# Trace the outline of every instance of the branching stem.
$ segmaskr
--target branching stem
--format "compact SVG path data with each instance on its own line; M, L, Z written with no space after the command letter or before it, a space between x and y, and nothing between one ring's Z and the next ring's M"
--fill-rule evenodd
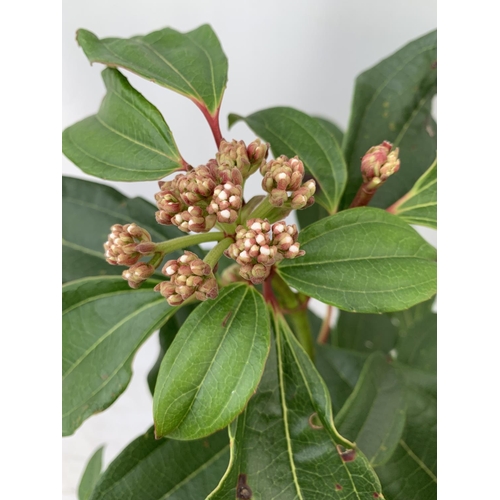
M167 254L177 250L185 248L191 245L196 245L204 242L219 241L223 240L225 236L222 232L214 232L210 233L204 233L192 235L181 237L159 243L157 243L155 248L156 252L162 252L163 254Z
M215 266L221 257L224 251L228 248L230 244L234 242L234 239L230 237L226 237L220 241L215 247L210 250L203 260L205 263L209 264L213 271Z

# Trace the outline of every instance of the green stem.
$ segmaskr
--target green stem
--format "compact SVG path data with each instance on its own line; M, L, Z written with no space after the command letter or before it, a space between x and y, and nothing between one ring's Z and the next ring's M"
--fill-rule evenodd
M264 219L268 219L270 223L272 223L286 217L292 210L287 201L282 207L277 207L273 206L270 202L270 197L268 194L255 208L250 214L246 215L246 220L251 219L257 218Z
M151 259L149 260L148 264L153 266L156 269L161 263L165 254L162 252L157 252L159 253L155 253Z
M212 269L213 269L221 257L224 251L228 248L230 244L234 242L233 238L227 237L220 241L215 247L210 250L203 260L205 263L209 264Z
M172 252L176 250L182 249L192 245L196 245L203 242L220 241L225 238L223 232L214 232L212 233L204 233L186 236L177 238L159 243L156 244L155 250L162 253L167 254Z

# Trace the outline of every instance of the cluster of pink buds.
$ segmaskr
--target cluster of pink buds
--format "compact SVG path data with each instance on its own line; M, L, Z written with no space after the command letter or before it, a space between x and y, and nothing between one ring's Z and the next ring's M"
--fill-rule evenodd
M273 206L280 207L290 199L292 209L302 209L314 204L314 194L316 190L316 184L314 180L306 181L303 185L304 171L304 166L301 160L297 156L290 159L282 154L277 158L266 163L261 166L260 171L263 176L262 186L264 190L270 194L270 202Z
M242 187L234 184L230 182L226 182L225 184L217 186L214 191L212 200L210 204L207 208L208 214L216 214L218 222L225 223L231 223L235 222L242 205Z
M167 225L174 225L184 232L207 232L214 227L217 221L223 223L233 222L237 219L242 203L242 188L244 179L264 164L268 153L268 145L257 139L247 147L243 141L221 142L216 158L186 173L178 174L173 180L159 183L161 191L154 196L159 210L156 214L157 223Z
M381 184L390 176L398 171L400 166L400 161L398 158L399 152L399 148L395 148L392 152L392 145L389 141L384 141L379 145L371 147L363 157L361 163L361 170L364 183L368 184L367 189L375 189Z
M306 252L300 250L300 244L296 241L298 233L296 225L287 225L283 220L272 225L266 220L256 219L247 220L246 226L239 225L236 230L235 241L225 252L226 256L235 260L240 266L239 273L245 279L255 284L263 283L270 273L272 266L284 258L294 258L302 255Z
M152 243L150 234L145 230L134 223L124 225L116 224L111 227L111 232L108 236L108 240L104 243L105 255L107 262L113 265L118 265L131 266L137 263L142 255L150 255L154 253L155 244Z
M167 300L170 305L175 306L179 305L189 298L194 295L199 300L204 301L208 299L215 299L218 295L218 285L210 266L202 260L195 254L186 250L183 255L176 260L170 260L166 262L162 270L163 274L170 278L170 280L162 282L155 286L154 290L160 292Z

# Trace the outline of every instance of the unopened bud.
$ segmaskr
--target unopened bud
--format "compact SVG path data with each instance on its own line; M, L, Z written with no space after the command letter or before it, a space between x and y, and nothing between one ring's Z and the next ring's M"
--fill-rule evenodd
M242 190L241 186L237 186L230 182L226 182L225 184L220 185L215 188L212 200L207 208L208 214L214 214L217 216L217 220L222 223L230 223L235 222L242 204Z
M247 153L250 163L250 167L247 172L243 173L245 178L249 176L262 167L266 160L268 156L269 150L269 144L263 143L260 139L256 139L256 140L249 144L247 148Z
M138 245L144 242L151 242L151 236L146 230L133 223L124 225L116 224L111 227L111 232L108 236L108 240L104 245L106 261L113 265L122 265L131 266L137 263L141 256L137 249Z
M129 285L133 288L138 288L142 282L146 281L155 271L154 266L143 262L138 262L122 273L122 277L127 280Z
M374 189L382 183L391 175L399 170L400 162L398 158L399 148L392 151L392 144L387 141L383 141L380 145L374 146L368 150L361 160L361 170L364 183L368 183L370 189Z

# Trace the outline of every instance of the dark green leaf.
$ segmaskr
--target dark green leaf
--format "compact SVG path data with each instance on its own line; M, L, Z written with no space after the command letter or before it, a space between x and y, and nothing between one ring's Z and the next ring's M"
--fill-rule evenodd
M289 285L304 293L321 301L346 310L370 313L387 312L405 309L432 296L436 290L436 251L412 228L398 217L379 209L363 207L345 211L328 217L304 229L299 236L301 247L306 252L305 256L292 260L283 260L277 270Z
M63 239L63 282L70 281L89 276L106 275L120 275L125 268L121 266L112 266L105 261L103 245L113 224L123 224L135 222L150 233L154 241L158 242L178 237L183 235L176 227L163 226L156 223L155 216L156 207L141 198L128 198L111 187L89 181L68 177L63 177L62 189L63 195L62 213ZM201 255L199 247L190 247L189 250ZM176 252L171 254L173 258L180 256L182 252Z
M132 290L122 278L109 276L88 278L71 282L63 286L63 435L71 435L86 418L109 407L127 387L131 377L131 364L135 352L151 333L160 327L176 309L168 305L164 298L152 290L156 283L151 280L144 283L140 289Z
M151 394L153 394L162 360L167 350L173 341L178 331L196 306L188 304L180 308L176 312L159 331L160 351L156 362L150 371L147 378L148 384Z
M344 133L338 126L329 120L322 117L316 116L315 118L322 124L324 128L328 130L330 133L335 139L339 145L341 145L343 141Z
M235 115L230 115L229 120L230 125L242 119L257 134L270 143L274 155L298 156L303 162L307 172L317 180L317 190L315 196L316 202L320 204L330 213L334 213L342 195L347 179L346 165L339 145L333 135L315 118L293 108L281 107L275 107L254 113L245 118Z
M155 440L153 428L130 443L109 466L96 486L92 500L122 500L126 499L149 500L193 500L205 498L215 486L227 467L229 452L227 434L224 430L202 440L190 441L179 441L168 439Z
M155 430L158 437L169 435L177 439L196 439L207 435L228 425L242 410L259 383L269 350L270 328L267 308L261 295L252 287L239 283L224 288L217 299L206 302L197 307L180 329L162 361L154 396L154 409Z
M296 215L298 220L299 226L302 229L311 224L315 222L328 216L328 212L320 205L318 203L314 203L313 205L305 209L300 210L296 211Z
M167 28L142 36L136 36L129 39L112 38L100 39L90 32L81 28L77 34L77 39L91 63L97 62L127 69L145 78L188 97L194 101L199 107L207 109L210 115L215 116L218 112L227 81L227 59L215 34L209 25L203 25L191 32L183 33Z
M390 458L398 445L404 429L406 412L406 404L404 382L401 376L388 360L384 354L378 352L372 354L364 366L356 386L339 413L335 416L335 423L340 433L356 443L374 466L386 463Z
M170 130L159 111L131 86L126 78L116 69L107 68L101 73L107 89L106 95L97 114L89 117L67 128L63 133L63 153L76 165L88 174L105 179L120 181L142 181L160 179L183 167L182 160Z
M407 421L404 433L395 452L388 463L375 469L383 485L384 497L388 500L398 500L402 499L415 500L437 500L437 419L436 396L436 376L407 368L403 371L406 380L408 395Z
M434 31L410 43L397 52L362 74L357 78L349 126L344 139L343 147L349 173L349 179L342 201L342 207L346 208L351 202L361 184L360 160L369 148L386 140L400 148L401 167L398 173L390 177L374 196L372 205L384 208L392 204L407 193L436 157L436 125L431 115L431 101L436 92L436 32Z
M429 169L420 177L411 190L404 198L403 202L397 206L393 212L401 217L409 223L419 225L430 227L436 229L437 227L437 161L436 159Z
M394 348L398 339L398 329L393 323L393 319L390 315L349 313L345 311L341 311L335 328L332 334L332 344L341 348L350 349L360 352L372 353L375 351L380 351L387 353Z
M208 498L212 500L231 500L235 498L250 498L236 495L237 484L242 488L241 475L245 475L246 483L253 493L252 498L313 499L342 499L346 498L373 500L375 493L380 494L381 489L377 478L363 454L357 450L353 461L343 461L336 446L351 446L336 431L333 424L328 393L325 386L308 357L287 327L282 326L276 334L263 378L255 395L249 402L245 411L230 427L231 455L229 467L219 486Z
M103 447L99 447L89 460L87 464L79 484L78 493L78 500L89 500L96 484L101 474L102 466L102 459Z

